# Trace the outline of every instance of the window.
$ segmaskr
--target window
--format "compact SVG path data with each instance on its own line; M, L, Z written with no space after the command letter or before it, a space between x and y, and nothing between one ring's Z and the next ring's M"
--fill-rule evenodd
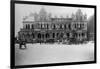
M68 28L68 24L66 24L66 30Z
M51 29L53 29L53 24L51 24Z
M62 39L64 34L62 33L61 33L60 36Z
M62 29L62 24L60 24L60 29Z
M47 23L47 28L48 30L49 26Z
M71 29L71 25L69 23L68 28Z
M41 26L41 30L42 28L42 24L40 24Z
M53 38L55 38L55 33L53 33Z
M28 29L30 29L30 25L28 23Z
M35 38L34 32L33 34L32 32L32 37Z
M54 23L53 28L54 30L56 27Z
M44 28L44 24L42 24L42 28Z
M39 32L38 36L39 40L41 38L41 34Z
M64 29L66 29L66 23L64 26Z
M69 33L66 33L67 37L69 37Z
M34 25L32 23L32 29L34 29Z
M56 34L58 38L59 34L59 33Z
M27 23L26 25L26 29L28 29Z
M46 38L49 38L49 33L46 33Z
M82 38L84 35L84 33L82 33Z
M59 24L58 25L57 23L56 28L59 29Z
M62 24L62 29L64 29L64 24Z

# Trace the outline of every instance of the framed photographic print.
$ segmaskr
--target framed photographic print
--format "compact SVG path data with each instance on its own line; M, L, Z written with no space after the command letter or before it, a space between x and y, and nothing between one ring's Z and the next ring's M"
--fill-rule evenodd
M96 63L96 6L94 5L84 5L74 4L56 3L41 2L27 1L23 1L11 0L11 68L19 68L38 67L49 66L68 65L81 64Z

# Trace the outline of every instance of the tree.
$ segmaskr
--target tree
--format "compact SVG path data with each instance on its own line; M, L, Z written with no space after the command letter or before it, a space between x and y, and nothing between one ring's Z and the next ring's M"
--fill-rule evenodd
M94 30L95 32L94 28L95 30L94 26L95 28L94 19L94 15L90 16L90 18L88 20L87 28L88 40L92 40L90 39L94 38Z

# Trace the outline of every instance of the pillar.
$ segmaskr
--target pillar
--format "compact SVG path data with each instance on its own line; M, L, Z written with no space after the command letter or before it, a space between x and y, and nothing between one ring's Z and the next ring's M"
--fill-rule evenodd
M77 38L79 41L79 33L77 33Z
M71 32L69 33L70 39L72 37L72 33Z
M50 34L50 39L52 39L52 33L48 33Z

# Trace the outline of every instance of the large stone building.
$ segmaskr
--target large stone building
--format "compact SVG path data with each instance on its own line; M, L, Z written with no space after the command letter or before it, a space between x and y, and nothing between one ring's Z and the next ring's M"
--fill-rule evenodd
M63 42L64 41L79 41L77 42L83 41L87 39L87 15L82 13L81 9L78 9L76 13L71 15L71 17L52 17L52 15L51 14L46 12L44 8L41 8L40 12L38 13L31 14L23 19L23 27L18 33L18 38L19 40L33 43L36 42L42 42L40 41L44 42L49 41L51 40L55 42L59 41Z

